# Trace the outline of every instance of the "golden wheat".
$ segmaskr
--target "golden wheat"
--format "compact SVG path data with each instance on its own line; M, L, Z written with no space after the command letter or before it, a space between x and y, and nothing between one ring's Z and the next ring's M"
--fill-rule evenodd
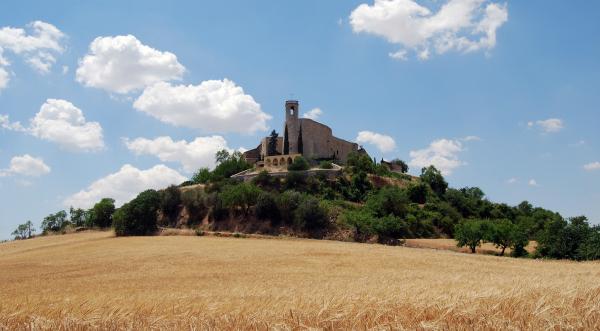
M93 232L50 237L0 244L0 329L46 329L50 330L109 329L419 329L425 330L468 329L532 329L600 329L600 264L559 261L538 261L465 254L448 251L312 240L280 240L177 236L115 238L109 232Z

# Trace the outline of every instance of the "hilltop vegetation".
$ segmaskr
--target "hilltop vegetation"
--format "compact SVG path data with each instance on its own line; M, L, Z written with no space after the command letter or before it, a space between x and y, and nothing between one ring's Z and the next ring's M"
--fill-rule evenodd
M531 240L537 240L537 249L532 256L563 259L590 260L600 258L600 228L590 226L586 218L582 216L566 219L556 212L533 206L526 201L514 206L489 201L478 187L450 188L442 174L433 166L423 168L418 178L406 174L408 167L400 160L393 161L403 170L393 173L385 163L377 163L361 153L350 155L342 174L334 179L317 172L309 175L306 171L311 165L303 158L296 159L285 177L272 177L266 172L259 173L251 182L242 182L229 178L234 174L249 168L240 154L222 151L216 154L217 165L214 170L200 169L188 182L159 191L147 190L115 211L113 199L104 199L88 211L72 209L70 221L64 211L48 216L42 223L42 232L63 231L70 226L81 227L113 227L118 235L151 235L159 228L184 227L198 229L198 233L208 230L230 231L366 242L376 242L393 245L400 244L407 238L455 238L459 245L468 247L473 251L484 242L494 243L503 254L508 248L513 256L529 256L525 248ZM327 170L331 164L325 161L316 165Z

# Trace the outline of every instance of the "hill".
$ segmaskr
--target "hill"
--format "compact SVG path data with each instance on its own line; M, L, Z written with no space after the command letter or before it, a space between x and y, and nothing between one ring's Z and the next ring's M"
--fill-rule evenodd
M403 328L412 329L600 329L600 264L596 262L578 262L505 258L434 250L303 239L262 239L203 237L192 236L114 237L113 232L85 232L58 236L49 236L0 244L0 329L76 329L89 328L112 329L148 329L152 328L209 329L275 328L286 329L322 328L327 329Z

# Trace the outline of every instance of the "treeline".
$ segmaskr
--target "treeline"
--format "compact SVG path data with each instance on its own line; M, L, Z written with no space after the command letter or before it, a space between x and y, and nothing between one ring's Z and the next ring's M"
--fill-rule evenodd
M584 216L566 219L556 212L533 206L525 201L516 206L489 201L478 187L450 188L441 173L433 166L423 168L419 177L413 177L404 173L409 169L403 161L395 160L400 172L391 171L386 163L378 163L363 154L351 154L340 177L330 178L320 172L305 172L311 166L326 169L331 168L331 162L314 163L299 157L294 161L285 177L274 177L263 171L250 182L240 182L229 177L250 167L239 154L222 151L217 154L217 165L214 170L200 169L188 182L159 191L147 190L115 211L113 201L112 209L107 207L112 200L104 199L88 211L71 210L71 219L66 221L66 212L51 215L42 222L42 231L61 231L65 223L77 225L102 227L113 226L117 235L151 235L160 227L186 227L208 229L242 228L246 231L272 234L285 233L297 236L398 244L405 238L455 238L461 246L469 247L473 251L484 242L493 243L504 253L508 248L513 256L530 256L525 248L531 240L537 241L537 248L532 257L584 260L600 259L600 227L591 227ZM180 215L186 215L184 223Z

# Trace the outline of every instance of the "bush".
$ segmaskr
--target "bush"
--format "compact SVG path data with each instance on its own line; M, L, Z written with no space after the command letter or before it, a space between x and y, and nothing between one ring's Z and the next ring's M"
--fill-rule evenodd
M252 183L257 186L263 188L276 188L277 184L277 178L272 177L266 170L262 170L257 176L252 179Z
M178 212L182 201L181 198L181 190L176 186L172 185L160 192L160 208L163 212L166 215L170 218L173 218Z
M428 185L422 182L408 186L407 190L407 194L410 201L416 203L421 204L425 204L427 200L428 190L429 189Z
M372 185L368 178L367 173L361 170L360 172L353 174L351 180L348 199L358 202L364 200L368 192L372 189Z
M279 214L276 201L274 197L271 193L267 192L261 192L258 196L256 205L255 210L257 218L262 219L269 219L274 224L278 222L279 218Z
M194 184L205 184L209 182L211 178L211 174L209 169L207 168L200 168L193 176L191 180Z
M372 159L368 155L356 152L351 152L347 158L346 165L348 170L352 173L360 173L358 172L372 173L374 172L375 166Z
M248 214L250 208L256 204L259 193L261 192L259 188L249 183L241 183L237 185L232 185L226 186L221 194L223 201L224 206L230 208L230 210L238 209L238 208L242 210L244 215Z
M353 228L355 240L360 241L365 241L371 236L375 234L374 228L373 224L376 222L376 218L367 210L363 208L359 210L354 210L346 211L342 216L342 221L347 225Z
M157 213L160 203L160 196L158 192L154 190L146 190L138 195L136 198L124 205L115 212L113 219L116 236L126 236L147 235L155 233L157 229Z
M183 205L187 210L190 215L190 220L194 220L203 218L206 214L208 210L206 203L206 194L200 189L192 189L181 192L181 201ZM193 225L194 221L191 222Z
M277 207L279 211L282 221L286 224L292 224L294 218L294 214L296 210L302 199L302 195L296 191L288 190L279 195L277 199Z
M393 186L388 186L383 188L376 193L369 196L366 202L366 206L375 216L380 217L391 215L403 218L406 216L409 202L405 192L400 188Z
M309 170L310 166L307 160L303 157L302 156L298 156L293 160L292 164L289 165L287 169L290 171L302 171Z
M285 179L285 183L284 186L286 190L302 190L306 184L306 174L301 172L295 171L289 171L286 175Z
M374 229L377 234L379 238L379 242L389 244L395 244L398 239L406 238L409 233L407 224L400 218L390 214L383 217L377 218L373 225Z
M312 230L322 229L327 227L329 223L328 214L327 209L321 205L318 199L309 196L302 199L296 210L294 224L299 228L311 231Z
M115 211L115 200L110 198L104 198L97 202L90 211L89 220L90 226L95 227L106 228L112 226L113 219L113 215Z
M333 165L331 161L321 161L319 165L319 168L324 169L332 169L333 167Z
M471 253L475 253L477 247L481 246L482 242L489 236L488 231L488 222L480 220L470 220L459 223L456 227L454 232L458 247L462 247L466 246L470 248Z

